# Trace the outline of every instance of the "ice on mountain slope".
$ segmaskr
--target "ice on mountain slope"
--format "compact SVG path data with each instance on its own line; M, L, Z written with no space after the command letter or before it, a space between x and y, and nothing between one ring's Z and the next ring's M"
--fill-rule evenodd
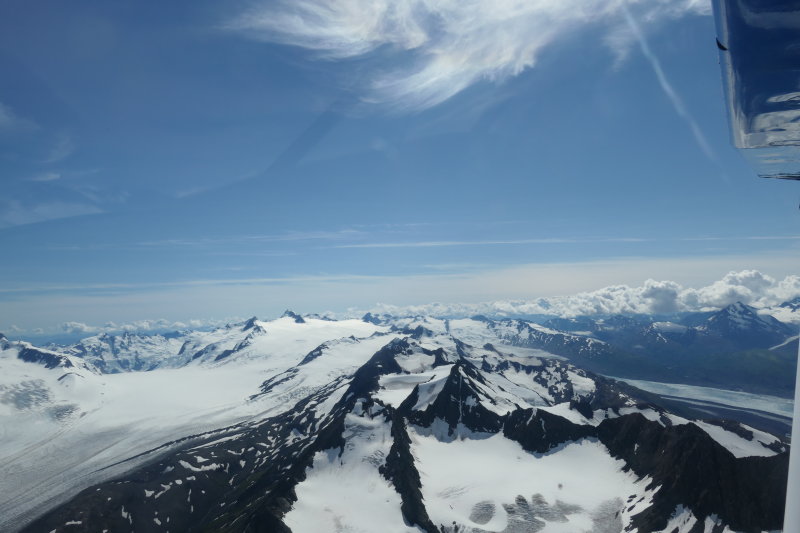
M767 314L782 322L790 324L800 325L800 295L792 300L784 302L779 305L761 309L759 310L759 314Z
M143 335L127 332L117 336L106 334L97 335L83 339L70 347L67 353L77 356L91 363L105 373L113 373L129 371L150 370L157 367L170 367L179 366L186 361L176 357L184 341L179 336L153 335Z
M482 531L497 531L536 530L536 525L552 533L619 532L627 523L624 499L634 496L637 500L646 493L647 479L638 480L635 474L623 472L624 462L612 458L602 444L589 440L569 443L545 454L532 454L501 434L480 434L459 428L451 438L445 431L432 431L414 427L410 431L414 453L422 480L423 495L433 522L441 525L459 524ZM605 528L600 524L609 520L615 527ZM476 468L462 468L473 464Z
M366 338L358 339L351 337L330 340L312 350L296 365L274 375L261 384L261 391L251 398L261 405L272 405L269 414L273 414L277 408L287 409L300 400L318 391L331 383L345 384L355 371L360 367L376 352L390 341L394 337L378 332ZM325 414L330 407L330 401L326 401L323 405L314 405L315 410Z
M493 321L486 319L482 320L472 319L447 320L448 331L454 336L471 345L478 346L488 343L515 346L529 346L555 344L571 346L576 352L590 354L594 347L604 345L604 342L593 338L561 332L536 324L519 320L511 320ZM540 353L545 356L553 355L549 352L541 349Z
M492 373L489 378L492 382L509 391L514 390L533 405L552 405L566 401L575 400L591 395L594 391L594 381L582 375L583 371L568 370L567 366L552 360L537 360L528 364L510 363L495 364L496 373ZM503 379L517 386L513 389L499 380ZM532 391L536 396L531 396Z
M389 533L399 532L406 533L423 531L417 527L406 526L402 517L400 496L391 484L377 470L384 465L392 442L390 426L382 415L383 408L372 406L365 408L360 401L354 410L346 415L344 436L347 442L343 451L337 448L319 452L314 456L313 465L306 472L306 479L295 488L298 500L283 521L294 531L345 531L355 533L369 533L377 531Z
M0 340L0 429L0 447L11 448L24 448L26 444L25 434L29 433L44 438L100 405L100 376L98 371L91 365L79 359L48 350L33 347L30 343ZM16 428L14 422L21 418L27 419L25 428Z
M710 516L701 521L702 525L698 531L698 520L691 510L680 504L675 510L666 528L656 533L688 533L697 531L699 533L734 533L729 527L719 522L719 518Z
M732 453L736 458L747 457L770 457L776 455L776 450L772 447L777 446L781 448L779 439L774 436L744 425L740 426L747 434L747 436L741 436L718 425L700 421L693 421L692 423L698 426L716 441Z
M357 320L335 321L312 318L302 319L299 323L292 312L287 312L280 318L269 322L261 321L254 317L243 323L230 325L209 331L183 331L165 335L159 334L149 335L126 332L120 335L103 334L86 338L64 349L64 353L79 357L92 364L104 373L111 373L152 370L156 368L176 368L191 364L204 364L222 362L235 353L241 356L247 352L249 347L264 344L260 339L270 337L266 345L272 348L281 346L281 339L288 332L304 331L293 328L298 325L308 325L306 332L308 337L297 341L316 345L336 337L335 330L344 328L350 336L365 337L382 328Z
M775 436L743 424L728 427L703 421L691 420L672 414L666 414L653 409L629 408L619 409L619 414L624 415L635 413L641 414L649 420L665 425L678 426L686 424L692 424L698 427L737 458L748 457L772 457L785 449L780 440ZM569 414L564 413L565 418L570 418ZM575 414L570 419L575 420Z
M652 327L660 332L665 333L683 333L689 330L687 326L667 321L663 321L659 322L653 322Z
M379 380L380 390L373 396L386 405L397 407L411 394L415 387L419 387L419 398L413 409L424 409L439 393L450 373L451 365L445 365L408 374L391 374L381 376Z
M409 331L421 328L430 332L434 335L444 335L448 333L448 320L426 316L402 317L392 317L388 316L384 318L384 324L391 324L397 331Z

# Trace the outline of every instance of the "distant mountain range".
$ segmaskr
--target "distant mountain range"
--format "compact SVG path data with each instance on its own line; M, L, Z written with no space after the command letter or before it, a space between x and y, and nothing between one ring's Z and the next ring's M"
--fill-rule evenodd
M366 316L359 320L332 321L288 312L272 322L255 319L210 331L187 331L161 335L97 335L68 346L41 347L0 337L0 531L486 531L654 532L679 533L776 530L781 526L789 448L784 437L656 396L600 374L702 383L760 391L774 378L770 392L791 390L778 376L793 378L797 344L794 328L739 303L718 312L667 317L627 316L552 318L540 324L514 319Z
M798 347L798 325L785 323L742 303L736 303L716 312L678 314L667 316L632 315L588 316L569 318L547 317L538 324L529 320L473 317L512 345L540 349L565 357L582 366L601 373L630 378L709 386L792 397ZM50 345L49 349L79 357L92 364L102 373L109 373L181 367L196 358L225 357L223 352L237 349L236 343L224 336L209 343L209 331L184 331L158 334L125 333L114 335L106 333L86 338L68 346ZM374 324L397 324L409 318L367 313L362 320ZM800 298L779 306L793 311L800 308ZM443 324L458 323L457 319L426 318ZM301 316L288 311L286 317L302 321ZM424 321L424 317L412 317Z
M742 303L735 303L716 312L679 314L667 316L634 315L588 316L569 318L550 317L538 324L527 320L490 318L478 316L472 318L483 323L485 328L511 345L538 349L562 356L583 367L604 374L629 378L717 387L793 398L798 348L798 325L785 323ZM396 317L367 314L364 319L376 324L398 322ZM452 328L459 320L445 320Z

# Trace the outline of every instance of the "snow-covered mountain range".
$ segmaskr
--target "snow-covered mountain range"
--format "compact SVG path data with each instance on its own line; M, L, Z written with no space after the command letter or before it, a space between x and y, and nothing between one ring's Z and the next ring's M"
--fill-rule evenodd
M272 321L251 320L210 331L189 331L166 335L99 335L68 346L37 347L25 342L0 339L0 531L386 531L707 532L779 530L781 524L788 456L785 437L656 396L586 368L664 357L662 352L647 355L646 346L680 345L684 358L719 339L729 357L750 350L778 353L792 348L792 329L738 304L713 315L684 317L673 322L651 317L611 317L536 324L522 320L458 319L377 316L335 321L289 314ZM648 343L623 348L625 338Z

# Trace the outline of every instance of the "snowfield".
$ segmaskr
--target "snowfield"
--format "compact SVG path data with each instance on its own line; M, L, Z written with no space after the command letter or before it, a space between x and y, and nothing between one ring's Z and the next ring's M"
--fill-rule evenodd
M452 437L440 423L428 431L414 427L411 433L414 457L419 461L424 496L435 524L457 523L487 531L515 531L514 525L531 527L538 522L546 531L556 533L603 533L620 530L625 523L624 502L618 495L639 499L646 491L647 479L637 481L635 474L623 472L624 462L612 459L602 444L588 440L573 442L544 454L535 455L499 434L478 434L460 426ZM477 465L466 470L462 465Z
M404 525L400 509L401 503L400 496L376 468L383 465L391 445L390 425L383 420L361 416L363 408L359 402L354 411L346 416L345 436L348 442L342 454L339 449L330 449L316 453L312 466L306 472L307 478L296 487L298 502L286 516L285 523L294 531L343 531L357 533L370 533L376 531L391 533L406 533L423 531L418 528Z

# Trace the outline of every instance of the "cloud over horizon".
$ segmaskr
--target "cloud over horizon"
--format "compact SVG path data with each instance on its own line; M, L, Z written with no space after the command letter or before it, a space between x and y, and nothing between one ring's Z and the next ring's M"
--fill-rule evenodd
M481 314L494 317L522 317L541 314L568 317L588 315L637 314L668 314L672 313L717 310L739 301L757 308L771 308L800 296L800 276L791 275L778 279L756 270L751 270L731 271L718 280L701 287L686 287L674 281L648 279L641 286L615 285L571 295L545 297L530 299L512 299L473 303L444 303L436 302L413 305L396 305L380 303L368 308L352 308L344 312L316 311L331 318L358 318L366 312L404 316L424 315L438 317L467 317ZM61 323L57 329L46 331L39 328L28 330L15 326L8 327L7 331L16 335L52 335L57 332L69 334L90 336L103 333L116 334L127 332L150 333L189 329L213 328L243 320L242 316L222 319L197 319L185 320L145 319L122 323L108 322L102 325L91 325L83 322L69 321ZM785 321L797 321L800 317L788 312L776 317ZM271 317L258 315L266 320Z
M172 321L164 319L146 319L120 324L113 322L108 322L101 326L90 325L82 322L72 321L63 322L60 326L60 330L68 334L80 334L91 335L107 333L112 334L140 332L159 332L192 329L198 329L223 326L233 320L240 320L237 318L223 320L209 319L193 319L185 321ZM18 328L16 332L24 331Z
M583 315L636 314L666 314L678 312L704 311L720 309L738 301L759 308L771 307L800 296L800 276L791 275L779 280L755 270L730 271L720 280L699 288L685 287L673 281L646 280L642 286L615 285L573 295L539 298L532 300L506 300L478 303L433 303L421 305L399 306L388 304L379 304L368 310L373 313L384 313L404 315L469 316L479 314L508 317L543 314L571 317Z
M585 0L499 0L494 2L438 0L284 0L279 2L256 2L224 27L254 39L303 48L324 60L365 59L378 52L391 55L395 66L366 72L362 98L366 101L408 110L419 110L435 106L477 83L484 81L497 82L517 75L535 65L543 49L581 29L600 25L606 33L605 43L620 63L636 40L625 17L635 17L643 27L692 14L711 14L708 0L618 0L598 3Z

